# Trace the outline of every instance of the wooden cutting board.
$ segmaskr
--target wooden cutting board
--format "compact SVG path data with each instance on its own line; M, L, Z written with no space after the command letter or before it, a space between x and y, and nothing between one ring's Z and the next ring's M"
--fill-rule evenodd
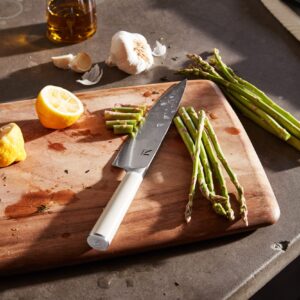
M279 208L268 180L252 145L239 120L229 104L215 85L208 81L189 81L182 100L182 105L193 105L196 109L204 108L210 117L224 152L244 188L249 210L249 228L238 218L232 223L214 213L209 202L197 193L191 222L187 225L184 220L184 213L189 188L192 166L191 160L173 124L172 125L139 190L108 252L98 252L89 248L86 242L86 237L124 175L124 171L110 166L125 138L115 136L104 127L103 111L117 104L145 104L150 105L173 83L164 83L151 85L84 92L77 94L85 106L85 114L76 124L65 130L49 130L42 127L37 119L34 108L34 99L1 104L0 109L1 125L15 121L22 129L26 143L27 159L23 162L0 169L0 273L19 272L87 261L178 244L182 244L230 234L272 224L279 218ZM235 189L226 176L233 205L238 216Z

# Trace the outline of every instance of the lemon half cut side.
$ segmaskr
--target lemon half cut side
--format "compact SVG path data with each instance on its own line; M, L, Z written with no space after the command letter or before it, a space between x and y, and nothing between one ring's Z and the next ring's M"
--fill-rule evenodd
M6 167L10 165L15 162L22 161L26 159L26 153L24 145L24 140L23 135L20 128L16 123L10 123L1 127L0 128L0 167Z
M43 88L38 95L35 105L36 111L40 121L44 127L54 129L62 129L70 126L75 123L84 112L84 108L82 103L74 94L67 90L56 86L48 85Z

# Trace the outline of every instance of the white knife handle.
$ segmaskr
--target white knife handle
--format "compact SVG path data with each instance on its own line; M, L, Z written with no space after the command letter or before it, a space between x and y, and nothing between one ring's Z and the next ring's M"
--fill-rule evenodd
M133 200L140 185L143 179L143 174L138 172L132 171L128 171L125 176L121 182L99 218L90 233L87 239L88 244L93 248L97 250L106 250L109 246L115 235L130 205Z

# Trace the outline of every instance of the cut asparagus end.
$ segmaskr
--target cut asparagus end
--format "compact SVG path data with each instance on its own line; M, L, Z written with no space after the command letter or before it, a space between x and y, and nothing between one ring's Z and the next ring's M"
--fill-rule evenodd
M113 128L114 134L129 134L133 133L133 125L114 125Z
M135 120L106 120L105 123L107 128L109 129L113 129L113 126L116 125L133 125L135 128L137 124L137 121Z
M137 107L133 107L123 106L121 107L115 107L111 108L111 111L127 113L138 113L143 115L144 113L144 109Z
M142 114L140 113L131 113L119 112L107 110L105 110L104 115L105 120L135 120L140 121L142 117Z

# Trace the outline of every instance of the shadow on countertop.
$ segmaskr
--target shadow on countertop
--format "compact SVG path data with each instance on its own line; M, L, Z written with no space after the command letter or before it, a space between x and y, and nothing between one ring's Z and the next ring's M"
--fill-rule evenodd
M1 278L0 288L0 292L13 289L44 283L66 280L69 278L80 277L84 275L95 274L101 272L101 277L108 279L110 278L112 273L123 277L130 276L130 273L148 272L153 271L159 267L165 265L164 261L169 259L172 257L178 257L188 253L190 254L215 248L241 240L246 238L254 232L249 230L249 232L239 233L232 236L220 237L215 239L197 242L193 242L192 244L181 245L180 247L174 247L163 248L158 251L156 250L138 253L121 257L115 257L111 259L89 262L80 265L64 266L62 273L62 268L49 269L42 271L38 271L27 274L19 274Z
M119 81L129 76L129 75L115 68L107 67L104 62L98 62L99 66L105 71L103 77L99 83L93 86L84 86L76 82L77 79L81 79L82 74L76 73L70 70L62 70L55 67L52 62L49 62L14 72L8 77L0 79L0 91L1 89L0 103L17 100L22 100L30 98L35 98L43 87L47 85L53 85L60 86L74 92L75 91L86 89L97 88L104 85Z
M182 76L175 74L175 71L163 65L154 66L151 70L137 75L130 75L120 70L116 67L108 67L103 60L102 62L97 62L103 71L103 76L98 84L90 86L85 86L76 82L77 79L81 79L82 74L76 73L70 70L63 70L55 67L52 62L42 64L14 72L8 77L1 79L0 77L0 102L7 102L35 98L43 87L47 85L54 85L59 86L74 92L81 92L102 88L115 82L119 82L119 87L124 86L133 86L147 84L155 82L161 82L176 81L182 79ZM130 80L130 84L127 84L127 79Z
M42 51L48 49L53 49L66 46L62 44L53 44L47 39L45 34L46 30L46 23L40 23L36 24L18 27L0 30L1 42L0 53L0 57L4 57L9 56L35 52L38 51Z

